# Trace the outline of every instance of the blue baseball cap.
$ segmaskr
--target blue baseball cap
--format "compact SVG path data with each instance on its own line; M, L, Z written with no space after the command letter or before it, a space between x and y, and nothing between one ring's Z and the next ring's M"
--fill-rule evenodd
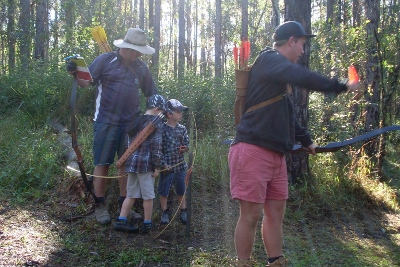
M171 113L172 112L167 106L167 102L164 97L158 94L155 94L151 96L147 99L146 106L147 109L154 108L158 108Z

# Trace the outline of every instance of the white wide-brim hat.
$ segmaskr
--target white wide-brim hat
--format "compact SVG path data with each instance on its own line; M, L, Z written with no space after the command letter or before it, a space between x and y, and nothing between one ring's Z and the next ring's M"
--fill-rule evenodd
M145 32L142 29L138 28L131 28L129 29L128 29L127 33L124 39L116 40L112 43L117 47L122 48L126 48L135 50L143 54L153 54L155 51L155 49L147 45L146 40Z

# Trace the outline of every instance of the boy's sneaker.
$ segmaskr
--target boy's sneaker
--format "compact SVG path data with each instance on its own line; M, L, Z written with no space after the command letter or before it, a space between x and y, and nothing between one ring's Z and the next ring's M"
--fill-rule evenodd
M139 228L135 225L131 224L126 220L117 220L113 225L115 230L120 231L131 233L134 233L139 231Z
M169 224L170 220L169 219L169 211L168 209L163 211L162 210L161 223L162 224Z
M187 221L187 209L181 209L180 220L182 224L186 225Z
M97 222L103 225L109 224L111 221L109 214L107 210L106 204L103 202L98 202L100 203L95 203L95 215Z
M151 231L152 227L152 223L144 223L142 229L142 233L145 234L149 233Z

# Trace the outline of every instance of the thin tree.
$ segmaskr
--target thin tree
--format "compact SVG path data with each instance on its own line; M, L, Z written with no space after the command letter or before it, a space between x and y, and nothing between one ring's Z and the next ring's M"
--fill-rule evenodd
M35 59L46 60L47 52L46 50L48 46L48 13L47 2L46 0L42 0L38 2L37 1L36 12L36 27L35 46L34 57Z
M241 40L248 40L248 15L249 17L248 10L248 0L242 0L241 3L242 12L241 25Z
M295 1L297 0L285 0L285 21L293 20L301 23L307 33L311 32L311 0ZM296 183L298 179L304 178L304 175L308 173L309 169L308 162L308 155L302 152L301 154L288 156L288 169L289 181L292 183ZM308 106L309 94L307 90L302 88L294 87L293 90L293 100L295 107L295 114L301 125L307 128L309 114L308 113ZM301 59L297 63L309 68L310 47L309 40L305 45L304 50L304 54Z
M370 131L379 128L381 118L380 109L381 100L380 83L380 67L378 53L378 30L380 19L380 12L379 8L380 4L380 0L365 0L365 9L367 22L366 26L367 38L367 51L366 74L366 85L368 90L365 94L365 98L368 105L366 105L365 120L365 130ZM376 167L378 168L378 172L381 172L381 162L382 152L378 140L383 137L375 138L369 141L366 145L366 152L372 159L376 159Z
M221 33L222 17L221 0L216 0L216 7L215 28L215 48L214 46L215 54L215 59L214 57L215 63L215 77L221 77L221 67L222 69L221 62Z
M16 36L15 32L16 32L15 26L16 6L15 1L13 0L8 0L8 9L7 16L8 20L7 25L7 31L8 51L8 65L9 69L11 69L15 67L15 54Z
M31 17L30 12L30 0L20 0L20 7L21 13L20 11L19 26L19 42L20 56L20 60L21 64L24 69L28 69L29 60L30 56L30 46L31 42L30 31L30 21Z
M159 64L160 52L160 45L161 25L161 0L155 0L154 5L154 34L153 47L155 48L155 52L152 57L152 61L150 67L152 70L153 75L155 80L158 80L159 68L158 69Z
M185 1L183 0L179 0L178 5L178 15L179 17L178 21L179 25L178 42L178 48L179 46L178 55L178 79L182 79L184 75L185 57Z

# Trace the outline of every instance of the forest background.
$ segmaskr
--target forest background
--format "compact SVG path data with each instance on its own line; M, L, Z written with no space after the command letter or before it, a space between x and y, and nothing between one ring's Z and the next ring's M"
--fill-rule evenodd
M305 45L305 54L298 63L331 77L347 78L347 68L353 63L358 69L363 92L356 95L310 94L302 88L296 88L293 95L298 119L309 129L318 145L346 139L376 129L400 123L399 77L400 71L400 3L396 0L257 1L141 0L95 1L45 0L0 0L0 74L0 125L2 132L0 139L0 214L1 226L0 265L20 266L38 263L49 266L125 266L129 263L139 266L143 258L148 266L161 266L168 261L171 266L228 266L234 258L232 235L237 215L237 205L229 200L229 174L226 161L228 147L220 143L234 136L233 107L235 92L233 46L247 39L251 42L250 63L264 47L272 44L271 36L275 27L285 20L298 20L307 31L318 35ZM65 58L78 53L89 63L101 52L91 35L91 29L97 25L104 27L111 45L113 40L123 38L128 28L137 26L145 30L156 53L142 58L149 65L160 92L168 98L176 98L191 108L183 123L193 129L195 158L193 180L193 225L190 238L177 234L169 234L167 248L156 250L142 239L140 248L129 249L129 238L114 248L102 238L114 235L111 228L101 228L102 237L89 214L92 206L91 198L80 188L76 173L65 168L70 150L59 141L66 143L63 128L55 129L54 125L70 126L69 102L73 80L65 71ZM338 152L309 157L305 154L287 156L291 184L287 218L284 225L288 230L285 253L291 257L293 266L330 266L333 262L346 266L400 266L399 178L400 172L398 160L400 133L393 132L357 143ZM88 172L92 171L91 157L92 119L94 104L94 88L79 89L77 103L78 135ZM265 265L265 254L259 235L255 247L255 262L258 267ZM47 236L43 247L29 241L39 236ZM82 216L83 220L62 220L67 212L70 219ZM71 231L69 227L77 227L80 231ZM108 244L97 247L92 244L103 243Z

